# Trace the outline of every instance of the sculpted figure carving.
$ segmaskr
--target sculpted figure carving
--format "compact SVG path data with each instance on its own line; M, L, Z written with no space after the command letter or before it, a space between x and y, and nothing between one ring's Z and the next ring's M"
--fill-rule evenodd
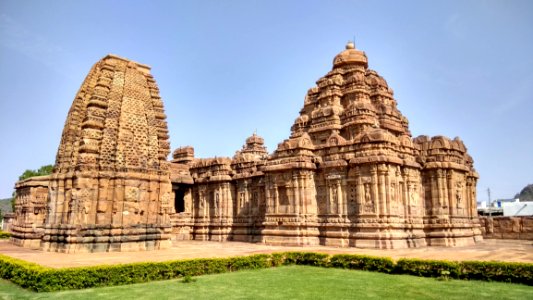
M364 193L365 197L364 210L365 212L370 213L375 211L374 201L372 201L370 189L371 189L371 185L369 183L365 183L364 186Z
M205 192L201 191L200 193L199 191L199 210L200 216L204 217L205 216L205 212L206 200Z
M368 183L364 184L364 191L365 199L365 203L367 203L371 201L370 190L370 185L371 184Z
M219 214L219 191L216 191L215 193L214 202L215 216L218 216Z
M398 213L399 203L398 203L396 185L395 183L391 183L390 188L391 197L390 195L391 205L392 214L393 213Z
M343 79L342 75L337 74L332 77L333 84L334 83L336 85L341 86L343 83Z
M409 188L410 204L414 206L417 206L418 204L418 197L416 184L411 183L410 185L409 183Z
M462 184L461 182L457 182L456 185L455 198L456 196L456 204L457 208L461 208L462 206Z
M242 208L244 205L245 199L244 201L245 192L240 192L239 195L239 205L238 203L239 208Z
M330 209L329 213L335 213L335 207L338 202L338 194L337 187L338 186L334 185L331 187L332 193L332 198L331 196L328 200Z

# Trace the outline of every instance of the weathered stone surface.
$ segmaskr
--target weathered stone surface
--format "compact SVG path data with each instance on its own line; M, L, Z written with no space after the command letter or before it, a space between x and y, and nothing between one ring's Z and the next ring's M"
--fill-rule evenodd
M512 239L533 240L533 217L524 216L516 217L511 217L497 216L495 217L479 216L483 237L491 239Z
M333 68L308 91L299 115L292 126L289 138L280 143L270 156L264 145L264 139L253 133L234 157L194 158L194 147L188 146L175 149L171 162L166 161L169 151L168 133L161 99L148 67L114 56L107 56L93 67L75 99L67 118L53 173L47 183L49 195L43 233L33 229L31 239L39 241L44 249L62 251L131 251L157 249L166 246L170 236L178 240L235 240L280 245L325 245L343 247L402 248L436 245L450 246L471 244L482 238L476 207L476 184L478 176L473 167L473 162L460 138L411 136L407 118L399 112L392 90L378 73L369 69L366 54L350 43L334 58ZM18 217L22 222L30 217L20 208ZM22 233L29 229L19 225ZM21 197L19 207L25 205Z
M254 134L232 160L225 158L182 160L176 163L187 166L195 182L190 188L192 196L192 218L187 225L193 239L257 241L277 245L324 245L387 248L418 247L428 245L442 245L449 246L471 244L482 238L477 217L475 188L478 175L473 168L473 162L461 140L439 136L431 138L422 136L412 139L409 131L407 118L400 113L393 95L385 80L374 71L369 69L366 54L349 43L344 51L335 57L332 70L317 81L317 85L309 90L299 115L291 129L290 137L278 145L274 153L269 156L263 146L263 139ZM185 153L179 149L175 153Z
M92 251L146 250L170 245L171 184L169 174L169 163L166 159L169 153L168 131L163 106L156 83L150 73L150 67L113 55L108 55L93 66L77 94L67 117L57 155L54 171L46 185L49 195L46 217L38 221L44 221L41 247L46 250L67 252ZM108 226L119 231L109 233Z
M29 248L38 249L44 232L45 217L47 212L48 190L48 183L51 176L40 176L30 178L16 183L16 189L15 216L10 228L12 235L11 239L15 244Z

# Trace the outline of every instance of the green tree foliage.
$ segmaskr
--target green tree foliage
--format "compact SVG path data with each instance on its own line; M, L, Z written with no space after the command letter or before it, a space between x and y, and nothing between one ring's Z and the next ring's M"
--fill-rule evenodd
M12 208L11 212L15 212L15 205L16 191L13 191L11 201L10 200L11 206L11 210Z
M533 184L528 184L527 186L523 188L521 192L515 195L515 198L519 198L521 202L522 201L533 201Z
M53 170L53 165L44 165L46 166L42 166L37 170L33 170L27 169L20 177L19 175L19 180L23 180L31 177L47 175L51 174Z

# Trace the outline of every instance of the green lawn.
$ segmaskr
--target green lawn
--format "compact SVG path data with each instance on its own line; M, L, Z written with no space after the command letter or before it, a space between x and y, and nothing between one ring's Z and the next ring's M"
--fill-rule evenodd
M275 268L202 276L197 277L195 282L183 283L181 279L122 286L48 293L36 293L25 290L5 280L0 280L0 299L135 299L256 299L469 299L533 299L533 287L529 286L494 282L466 281L457 280L441 281L431 278L423 278L406 275L393 275L371 272L321 268L305 266L289 266Z

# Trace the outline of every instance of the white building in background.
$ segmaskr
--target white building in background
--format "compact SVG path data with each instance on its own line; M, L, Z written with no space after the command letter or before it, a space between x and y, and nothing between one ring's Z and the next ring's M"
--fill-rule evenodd
M488 216L486 215L497 216L533 216L533 201L526 201L520 202L519 198L514 199L500 199L494 200L489 203L486 201L481 201L477 202L478 214Z
M512 202L505 202L501 203L501 207L503 208L503 215L506 216L533 216L533 201L528 201L520 202L518 198L517 198Z

